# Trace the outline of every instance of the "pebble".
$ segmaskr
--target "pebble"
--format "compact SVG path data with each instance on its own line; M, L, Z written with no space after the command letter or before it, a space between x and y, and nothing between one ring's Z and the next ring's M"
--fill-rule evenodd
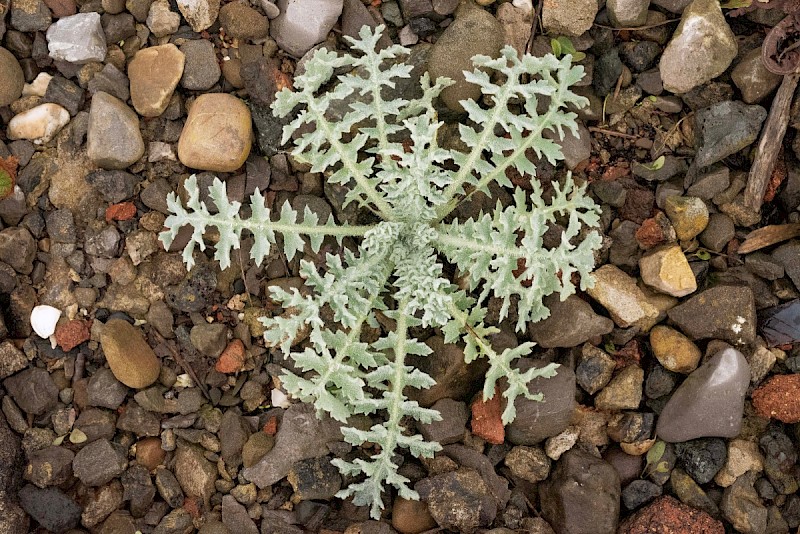
M233 410L228 410L223 414L219 432L221 436L225 436L221 443L221 455L227 466L234 467L238 467L242 462L243 449L249 438L251 433L247 422Z
M41 415L55 408L57 403L59 389L48 372L39 368L28 368L4 380L3 384L8 393L20 408L30 415Z
M718 352L705 363L689 375L673 394L661 412L657 426L657 434L663 440L669 442L680 442L703 437L736 437L741 428L744 405L744 397L749 384L750 370L747 361L740 352L730 347Z
M606 7L608 16L612 24L617 27L636 27L645 25L647 21L648 9L651 0L608 0Z
M294 464L287 475L287 480L293 488L296 498L302 500L328 500L334 497L341 487L342 479L338 470L331 462L329 456L325 456L298 461Z
M51 12L43 0L17 0L11 7L11 27L20 32L27 32L46 31L52 20ZM8 9L8 4L5 3L3 19Z
M246 534L258 534L259 530L252 519L249 516L246 508L235 500L231 495L225 495L222 500L222 521L225 527L231 532Z
M562 365L557 368L557 374L551 378L535 378L529 384L529 390L533 392L541 392L546 400L545 402L532 401L520 396L515 400L516 418L505 428L508 441L515 445L534 445L552 436L559 434L565 430L569 424L576 404L575 400L576 380L574 372L568 367ZM537 363L527 359L521 359L519 363L520 372L524 372Z
M131 165L140 159L144 153L145 148L143 139L139 127L139 120L135 113L124 103L118 99L104 92L96 92L92 99L89 116L89 123L87 137L87 154L94 164L106 169L123 169Z
M121 474L127 465L126 457L116 446L106 439L98 439L82 448L75 456L73 463L73 470L76 477L80 479L83 484L89 486L102 486Z
M87 405L94 406L115 410L120 407L128 393L127 387L117 380L110 369L104 368L100 368L89 378L86 390L87 392Z
M725 441L719 438L702 438L676 444L675 449L679 461L684 470L699 484L705 484L711 481L721 469L726 461L727 449Z
M210 89L219 79L221 71L217 61L213 44L209 41L203 39L186 41L180 48L185 57L185 62L184 71L181 80L181 85L184 89L196 91L204 91Z
M626 486L621 493L622 502L626 509L630 510L634 510L650 502L657 497L661 496L663 491L662 487L650 481L641 480L635 480Z
M178 143L178 156L181 162L189 168L220 172L232 172L242 166L250 153L252 133L252 125L250 111L240 99L225 93L212 93L200 95L192 105ZM208 137L208 131L221 132L213 138Z
M313 406L304 404L292 404L286 411L275 439L274 447L262 457L258 463L249 468L243 469L241 473L249 481L254 482L261 488L269 486L285 477L293 465L298 461L327 454L328 450L327 443L341 441L340 425L328 417L317 418L316 412Z
M53 103L46 103L34 107L15 116L9 121L7 130L9 139L23 139L30 140L37 144L48 143L70 120L69 112L61 106Z
M30 320L31 326L39 337L46 339L53 335L55 331L57 323L61 315L61 310L48 305L39 305L34 307L31 313Z
M638 365L629 365L621 371L600 391L595 398L595 406L597 409L609 411L632 410L637 409L641 401L643 389L644 376L644 372Z
M695 277L683 252L679 245L667 245L649 250L639 261L640 273L644 283L662 292L675 297L681 297L694 292L697 288Z
M190 339L193 346L201 353L212 358L217 358L223 351L227 344L227 327L221 323L215 323L213 324L202 324L192 327L190 334Z
M121 319L112 319L107 322L102 330L100 342L107 361L115 377L121 382L129 387L137 389L144 388L154 383L158 378L161 367L159 360L144 338L140 330Z
M427 69L432 80L444 76L456 82L441 92L440 98L447 107L457 112L463 111L460 101L466 99L478 100L481 94L480 87L465 80L463 71L471 71L475 69L471 58L479 53L490 57L497 57L503 44L504 35L502 25L490 14L482 9L465 4L456 11L455 19L445 30L430 50L428 58Z
M263 15L244 2L235 1L226 4L219 10L219 20L221 28L225 31L225 33L233 38L245 40L256 40L265 38L269 32L269 20ZM308 17L307 24L312 22L315 17Z
M169 0L155 0L150 7L146 21L147 26L155 37L165 37L174 33L178 30L181 19L180 15L171 10Z
M684 93L715 78L724 72L735 58L738 48L736 39L723 14L719 4L716 0L694 0L684 11L680 22L672 38L664 51L659 64L662 79L666 90L677 94Z
M770 378L753 392L752 397L753 405L756 411L761 417L777 419L782 422L791 424L800 422L800 374L786 374L784 375L775 375Z
M763 472L763 459L757 443L743 439L732 439L728 445L728 450L725 463L714 478L714 481L720 486L727 487L733 484L735 480L749 471L758 472Z
M708 208L702 199L695 197L671 196L665 200L665 211L671 222L679 240L684 241L690 240L702 232L708 224L709 218Z
M602 350L590 344L587 343L582 346L581 358L577 366L575 371L577 383L588 393L592 395L601 390L611 380L616 364L612 358Z
M73 476L72 463L76 454L66 448L55 446L50 446L27 453L28 463L25 469L24 478L41 488L61 485L69 481Z
M747 104L757 103L764 99L781 83L783 76L768 71L762 60L762 47L759 46L746 54L731 72L731 78L733 82L742 93L742 100Z
M694 164L698 168L706 167L721 160L730 155L735 153L752 144L757 138L768 112L762 106L745 104L739 101L723 101L697 112L695 118L695 128L696 144L698 148Z
M588 31L592 26L598 11L598 3L593 0L577 0L569 2L549 2L544 6L542 14L542 21L545 28L548 32L556 35L579 36Z
M650 332L649 338L653 354L662 366L669 371L684 374L690 373L696 369L702 356L700 349L687 337L671 327L657 324Z
M759 439L760 448L764 455L764 472L777 493L783 495L792 495L798 491L798 482L795 475L795 471L797 460L797 453L792 441L780 428L770 427Z
M721 521L715 519L705 512L691 507L681 503L671 496L662 496L626 519L620 526L618 534L646 534L656 532L687 532L707 534L725 534L725 528Z
M257 432L252 434L243 447L241 455L242 459L242 463L245 468L249 468L255 465L268 453L272 450L275 440L274 436L261 432Z
M235 338L225 347L215 365L215 369L219 372L225 374L231 374L239 372L242 368L246 360L246 355L245 348L241 340Z
M418 424L419 430L425 440L437 442L442 445L459 442L463 439L468 418L467 407L465 403L451 399L441 399L431 407L441 415L441 420L423 424Z
M755 479L755 473L748 473L738 478L732 485L725 489L720 505L723 515L737 531L746 534L760 534L766 532L768 513L767 508L762 504L758 494L753 486Z
M614 468L608 463L579 449L574 449L565 453L558 462L549 479L540 484L540 495L542 515L553 527L556 532L590 532L598 534L612 534L616 532L619 513L621 489L619 476Z
M550 315L545 319L535 323L529 323L529 332L531 339L543 348L570 347L578 346L592 338L610 333L614 326L613 321L594 312L589 304L576 295L571 295L563 301L556 295L550 295L543 300L543 304L550 310Z
M0 82L0 107L9 105L16 100L22 95L25 79L21 66L13 54L5 48L0 47L0 72L4 73Z
M155 475L155 484L159 494L167 504L174 508L180 507L185 500L185 496L180 484L174 474L166 468L162 467L157 469ZM159 447L162 441L159 438Z
M675 495L685 504L706 512L713 517L719 517L720 513L717 503L702 489L694 479L681 468L673 468L670 474L669 481Z
M497 512L497 504L490 494L489 489L481 476L474 470L462 468L454 471L426 478L416 483L414 488L419 494L421 499L427 502L430 515L441 528L448 529L459 532L472 532L481 527L488 527L495 519Z
M658 310L649 303L634 279L615 266L606 264L594 272L595 283L593 287L586 291L589 295L607 309L617 326L624 328L636 325L645 331L653 325L659 314Z
M4 379L24 369L28 366L28 361L23 352L18 349L11 341L5 341L0 344L0 380Z
M343 0L280 0L276 3L281 14L272 20L269 26L271 36L282 50L293 56L300 58L314 46L324 40L339 18L343 10ZM307 16L309 12L314 12L314 17Z
M667 312L668 317L684 333L694 341L711 338L723 340L733 344L745 344L754 341L756 332L756 312L753 291L747 286L719 285L698 294Z
M55 333L56 342L61 349L65 352L69 352L84 342L89 340L90 336L88 323L80 319L76 319L64 323L58 326Z
M156 117L162 114L167 109L174 91L184 72L185 56L174 44L168 44L146 48L138 51L129 64L127 73L130 80L130 94L133 105L137 113L144 117Z
M93 62L104 62L106 55L106 44L105 35L102 27L100 14L95 12L81 13L59 19L47 29L46 35L50 57L57 60L61 60L78 65Z
M51 532L58 533L67 531L78 526L81 516L81 507L60 490L56 488L39 489L29 484L23 487L18 493L20 505L40 526Z
M790 278L795 287L800 288L800 262L796 261L800 252L800 240L793 240L776 248L771 255L774 260L784 267L786 275Z
M735 236L735 226L733 221L728 215L721 213L714 213L709 215L709 219L705 229L700 233L698 237L703 246L714 252L721 252Z
M409 500L398 496L395 499L392 508L392 518L391 523L393 528L402 534L418 534L437 527L437 523L430 514L426 503L419 500Z
M196 447L179 442L175 456L175 465L174 472L184 492L187 496L201 499L203 503L208 503L215 490L214 483L217 477L216 467L204 457L202 450Z
M543 450L537 447L519 446L514 446L505 457L504 462L514 476L532 483L540 482L546 479L550 472L551 462Z
M559 434L548 438L545 442L544 449L547 457L555 461L559 460L562 455L569 450L576 444L581 432L581 428L574 426L570 426Z
M181 13L192 28L192 30L198 33L212 26L217 19L220 8L220 0L177 0L177 5Z
M783 345L789 343L795 343L800 340L800 330L797 325L800 324L797 318L800 311L800 300L795 299L781 305L762 310L759 319L761 332L769 346ZM793 371L797 372L794 368Z
M158 466L163 464L166 456L166 453L161 446L161 439L156 437L147 437L136 442L136 460L138 464L143 466L150 471L154 471Z

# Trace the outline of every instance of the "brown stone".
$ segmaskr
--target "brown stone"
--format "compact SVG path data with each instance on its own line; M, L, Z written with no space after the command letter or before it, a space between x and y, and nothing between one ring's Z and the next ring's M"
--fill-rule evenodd
M101 345L114 376L122 383L132 388L144 388L157 381L160 371L160 362L142 334L141 330L120 319L112 319L105 324L101 334Z
M397 497L394 502L392 513L392 524L393 528L402 534L417 534L437 527L437 523L431 516L428 510L428 506L425 502L417 500L409 500Z
M502 444L505 439L505 430L501 419L502 409L502 405L500 392L496 390L494 395L491 399L483 400L482 393L471 405L472 418L471 423L472 433L484 439L488 442L494 444Z
M679 245L664 245L648 252L639 261L641 277L645 284L671 296L680 297L690 294L698 288L693 271Z
M150 471L154 470L163 463L167 452L161 446L161 439L157 437L148 437L139 441L136 445L136 459L137 463L145 467Z
M210 93L199 96L192 105L178 143L178 156L181 162L189 168L220 172L232 172L242 166L250 153L252 132L251 114L244 102L234 96L223 93Z
M700 349L687 337L679 332L667 326L657 325L650 331L650 342L654 355L662 366L671 371L679 373L687 374L696 369L702 356Z
M76 4L74 0L44 0L45 4L50 8L54 17L59 18L70 16L76 14L77 10Z
M789 374L787 375L775 375L753 392L752 401L757 413L763 417L777 419L785 423L800 423L800 374Z
M130 92L133 105L137 112L144 117L156 117L162 114L168 106L173 93L183 74L185 62L185 55L172 43L158 46L145 48L137 52L128 67L128 76L130 80Z

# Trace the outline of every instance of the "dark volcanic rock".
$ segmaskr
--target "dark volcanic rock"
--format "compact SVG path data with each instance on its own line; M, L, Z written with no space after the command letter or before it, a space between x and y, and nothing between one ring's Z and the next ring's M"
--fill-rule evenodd
M36 521L47 530L54 533L61 533L77 526L80 520L82 510L80 506L61 491L55 488L39 489L32 485L26 485L19 493L20 503L24 510Z
M463 469L423 479L414 486L415 490L420 494L420 498L427 502L429 512L439 526L459 532L470 533L481 527L489 526L494 520L497 512L497 506L481 476L473 470Z
M26 412L33 415L40 415L54 408L57 403L59 391L48 372L39 368L30 368L6 379L3 383L6 389L17 404L21 408Z

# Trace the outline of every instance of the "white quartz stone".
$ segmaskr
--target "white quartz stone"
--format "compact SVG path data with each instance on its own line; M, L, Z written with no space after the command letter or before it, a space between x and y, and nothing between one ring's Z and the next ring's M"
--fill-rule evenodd
M30 321L31 325L36 334L45 339L49 338L54 333L57 322L61 315L61 311L49 305L38 305L32 309Z
M22 96L36 96L43 97L45 94L50 81L54 76L44 72L40 72L37 76L31 83L24 85L22 93Z
M105 58L107 50L104 31L102 27L100 14L95 12L81 13L59 19L46 32L49 54L54 59L61 60L77 64L82 64L92 62L102 62Z
M45 143L51 140L70 120L69 112L61 106L51 103L42 104L15 116L8 123L8 138L13 139L25 139L30 140L37 144Z

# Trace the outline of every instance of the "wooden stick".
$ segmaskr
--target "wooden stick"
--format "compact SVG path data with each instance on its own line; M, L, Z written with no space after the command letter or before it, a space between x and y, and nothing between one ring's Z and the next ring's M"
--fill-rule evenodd
M794 93L800 79L800 74L795 73L785 76L774 98L756 150L755 158L749 174L744 197L745 206L756 212L760 211L766 189L774 169L778 154L782 146L789 119L789 114Z
M770 225L754 230L747 235L744 242L738 247L737 254L746 254L787 240L800 235L800 223L790 223L778 225Z

